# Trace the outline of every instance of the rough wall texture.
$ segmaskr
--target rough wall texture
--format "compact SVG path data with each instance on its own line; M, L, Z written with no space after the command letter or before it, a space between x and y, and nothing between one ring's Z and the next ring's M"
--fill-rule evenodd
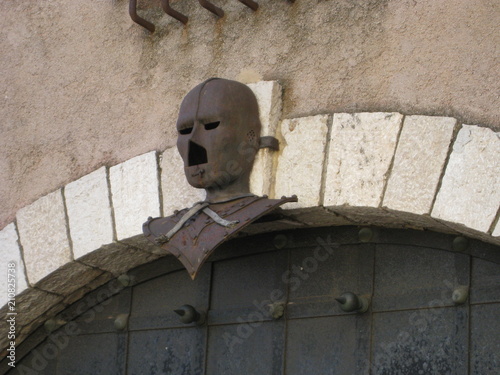
M405 114L453 116L463 123L485 125L498 131L500 81L499 44L500 5L497 0L397 0L296 0L293 4L285 0L259 0L260 9L254 13L236 0L217 0L227 14L220 20L193 1L171 1L173 7L190 17L186 26L164 14L158 1L139 1L139 14L156 24L158 30L152 35L129 20L127 0L74 1L54 0L39 2L21 0L14 2L1 1L0 56L2 71L0 78L0 229L12 221L16 211L46 194L104 165L113 165L145 152L164 149L174 144L174 123L181 98L195 84L211 76L231 78L255 76L267 80L278 80L284 88L283 119L329 112L393 111Z

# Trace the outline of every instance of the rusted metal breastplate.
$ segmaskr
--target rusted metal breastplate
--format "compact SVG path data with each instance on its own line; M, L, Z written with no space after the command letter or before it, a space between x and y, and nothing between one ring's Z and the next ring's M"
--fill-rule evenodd
M184 209L169 217L150 218L143 225L144 235L151 241L179 259L193 280L207 258L214 252L217 247L253 222L276 209L285 203L298 201L296 196L271 199L251 195L238 198L226 202L210 204L205 202L196 203L191 209Z

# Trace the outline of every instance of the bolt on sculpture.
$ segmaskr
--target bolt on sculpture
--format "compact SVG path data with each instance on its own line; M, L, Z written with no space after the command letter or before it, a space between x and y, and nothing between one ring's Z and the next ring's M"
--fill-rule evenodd
M250 175L258 149L265 147L277 148L278 142L274 137L260 137L261 126L257 101L252 91L245 84L225 79L214 78L201 83L189 92L182 102L177 123L178 138L177 147L184 162L184 170L189 185L206 190L205 200L165 218L150 218L143 225L143 232L147 238L178 258L183 264L193 280L205 261L219 245L256 220L276 209L284 203L297 201L297 197L270 199L251 194L249 188Z

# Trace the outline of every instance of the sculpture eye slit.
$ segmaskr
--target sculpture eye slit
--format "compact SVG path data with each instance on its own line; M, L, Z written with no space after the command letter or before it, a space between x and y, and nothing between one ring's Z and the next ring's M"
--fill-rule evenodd
M214 121L216 122L212 122L204 124L205 130L210 130L214 129L218 127L220 123L220 121Z
M179 128L179 133L182 135L190 134L192 132L193 128L192 125L191 127L187 127L180 129Z

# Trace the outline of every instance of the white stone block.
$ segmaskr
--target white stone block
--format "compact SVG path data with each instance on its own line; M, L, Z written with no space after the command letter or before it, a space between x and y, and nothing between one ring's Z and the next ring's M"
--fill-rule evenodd
M28 280L31 285L35 284L46 276L72 260L72 258L68 236L62 192L58 190L39 199L30 205L19 210L17 214L17 223L21 245L24 251L24 257Z
M0 270L2 275L5 275L0 280L0 291L2 291L0 295L0 307L6 304L8 300L7 292L8 290L8 269L15 269L11 274L15 282L15 294L19 294L27 288L26 277L24 263L22 259L18 241L18 236L15 228L15 224L11 223L0 231ZM12 268L7 265L14 262L16 267Z
M464 125L458 134L452 150L442 183L436 199L432 213L433 217L453 223L461 224L473 229L483 232L487 232L495 219L500 205L500 142L499 135L490 129L476 126Z
M256 96L259 106L260 119L262 124L261 136L277 136L277 129L281 115L282 103L282 89L280 85L277 81L262 81L248 85ZM269 149L262 149L258 151L252 172L250 178L250 189L252 193L259 195L270 194L271 189L274 179L273 173L277 162L277 152Z
M343 205L376 207L380 205L389 169L392 161L403 116L398 113L364 113L350 114L342 113L334 115L328 153L328 161L324 201L324 206L336 206Z
M499 220L496 225L496 226L493 231L492 236L496 237L500 237L500 220Z
M188 207L192 207L197 202L205 199L205 190L192 187L187 181L184 171L183 161L175 146L164 151L160 158L161 174L161 181L164 216L171 216L175 210L179 210Z
M73 245L73 255L77 259L100 247L113 241L113 228L106 168L103 167L69 184L65 187L64 192L69 222L70 233Z
M280 196L286 196L297 195L299 199L298 203L290 204L290 208L314 207L320 205L320 195L328 128L328 115L319 115L295 119L283 120L281 127L281 132L284 140L281 154L279 158L276 176L275 195Z
M261 119L262 127L261 136L275 136L276 134L278 124L280 119L282 106L282 89L280 84L276 81L262 81L246 85L252 90L256 97L259 107L260 121Z
M391 209L419 214L429 214L431 209L452 139L456 120L452 118L423 116L409 116L405 118L395 156L391 173L384 198L383 205Z
M116 232L118 240L127 238L142 233L142 224L146 221L149 216L155 217L160 216L159 187L156 153L154 151L133 158L116 166L110 168L110 177L113 207L115 216Z

